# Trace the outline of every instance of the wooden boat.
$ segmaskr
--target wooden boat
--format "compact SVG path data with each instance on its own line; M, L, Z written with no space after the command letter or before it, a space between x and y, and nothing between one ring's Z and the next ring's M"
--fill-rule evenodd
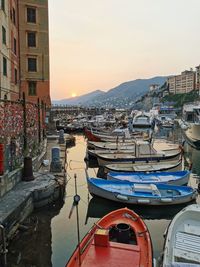
M183 162L181 158L180 160L174 160L158 162L149 161L148 163L144 162L129 163L125 163L109 164L104 166L104 172L107 173L111 171L116 172L147 172L166 171L173 171L182 170L182 168Z
M189 206L188 206L179 212L173 219L168 229L167 236L165 242L164 254L163 261L163 267L169 267L167 266L174 267L200 267L200 205L194 204Z
M113 155L116 154L121 153L119 154L123 154L132 153L132 154L136 151L134 150L129 149L125 150L125 149L120 150L116 150L100 149L87 149L86 151L86 155L88 159L97 159L97 154L105 154L112 153Z
M132 139L131 142L117 142L119 143L113 142L98 142L88 141L87 146L89 148L94 149L98 149L117 150L135 150L135 146L136 142L138 144L143 142L141 141L144 141L143 146L149 146L151 145L152 148L156 150L162 150L162 151L174 149L180 149L180 145L176 143L174 143L164 139L155 139L151 144L149 142L142 139Z
M182 171L172 172L163 172L143 173L139 172L125 173L109 172L107 175L107 179L110 180L115 180L126 181L144 183L165 183L175 185L187 185L189 179L190 173L190 171L186 170Z
M150 235L146 226L140 217L135 213L129 209L123 208L111 212L98 221L83 239L73 254L66 266L67 267L108 267L106 266L114 267L118 266L119 267L129 266L138 267L142 266L145 267L152 267L152 249Z
M114 201L121 202L129 204L152 205L172 205L185 203L193 201L197 196L197 190L187 186L177 186L165 184L153 184L151 183L147 184L138 183L134 183L127 181L114 181L96 178L87 178L88 188L89 192L93 195L108 199Z
M138 149L133 153L120 153L122 152L114 153L110 153L104 154L106 153L100 154L102 153L96 153L97 158L99 166L103 166L109 164L116 163L131 162L129 163L140 162L147 162L149 161L154 162L158 162L162 161L179 159L180 155L183 152L179 149L173 149L162 151L155 151L157 150L150 148L152 147L147 147L142 150L138 151Z

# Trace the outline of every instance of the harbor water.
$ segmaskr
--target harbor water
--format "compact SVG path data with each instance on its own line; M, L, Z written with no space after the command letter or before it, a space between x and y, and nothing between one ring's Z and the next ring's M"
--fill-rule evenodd
M78 206L79 214L80 237L82 238L97 220L109 212L118 208L127 206L127 205L113 202L92 196L88 193L85 170L86 166L85 158L86 152L86 140L84 135L75 135L76 141L76 145L68 149L67 154L67 179L66 192L64 202L60 206L56 204L46 209L39 210L33 214L31 220L36 221L32 234L28 234L24 231L11 243L9 255L9 266L29 267L33 266L42 267L64 267L72 254L78 243L77 234L77 222L75 208L70 219L69 216L73 201L73 197L75 194L75 184L74 175L77 175L77 189L81 199ZM186 205L158 207L140 206L133 205L128 207L140 215L144 220L150 232L152 241L154 258L159 259L162 255L164 240L164 234L171 220L177 212L178 212ZM186 157L192 164L192 170L198 175L200 175L200 152L192 148L185 144L184 147ZM177 140L181 141L181 135L179 130L171 130L167 129L156 134L160 137L166 137L172 140ZM90 167L88 170L91 177L95 177L98 169ZM194 187L197 187L197 180L192 178L188 183Z

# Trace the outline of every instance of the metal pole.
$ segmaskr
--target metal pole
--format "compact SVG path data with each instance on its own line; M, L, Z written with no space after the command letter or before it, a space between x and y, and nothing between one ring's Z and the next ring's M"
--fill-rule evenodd
M76 209L77 225L77 230L78 246L79 262L79 266L81 266L81 258L80 243L80 236L79 221L79 217L78 206L78 202L76 205ZM74 177L75 181L75 196L78 196L77 191L77 177L75 173Z
M39 97L37 102L38 104L38 140L40 144L41 142L41 123L40 118L41 120L40 115L40 104Z
M26 151L27 147L27 135L26 120L26 101L25 94L23 91L23 119L24 133L24 151Z

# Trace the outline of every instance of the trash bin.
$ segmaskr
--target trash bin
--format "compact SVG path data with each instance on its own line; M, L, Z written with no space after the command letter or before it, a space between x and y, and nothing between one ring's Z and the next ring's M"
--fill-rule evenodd
M32 163L32 158L30 157L25 157L24 160L24 164L23 175L22 180L25 181L30 181L34 180L33 172Z

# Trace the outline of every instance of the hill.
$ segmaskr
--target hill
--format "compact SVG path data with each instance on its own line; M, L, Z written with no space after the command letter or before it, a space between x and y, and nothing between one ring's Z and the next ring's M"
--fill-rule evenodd
M101 94L105 94L106 93L100 90L97 90L90 93L86 94L84 94L84 95L71 98L59 100L54 100L51 102L55 105L83 105L88 104L86 103L92 101L92 99L97 97L101 95Z
M149 86L152 84L159 84L161 87L165 82L168 77L157 76L159 77L155 77L148 79L139 79L123 83L111 89L106 92L103 92L99 90L95 91L92 93L71 99L67 99L59 101L53 101L53 105L54 104L81 105L86 106L104 107L113 108L111 107L120 108L127 108L132 106L134 102L142 96L149 91Z

